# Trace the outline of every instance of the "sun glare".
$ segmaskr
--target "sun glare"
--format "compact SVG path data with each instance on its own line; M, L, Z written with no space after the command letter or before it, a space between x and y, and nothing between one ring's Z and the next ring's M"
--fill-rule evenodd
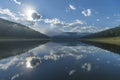
M27 19L27 20L31 20L32 21L33 20L32 15L35 11L33 8L26 8L25 11L25 15Z

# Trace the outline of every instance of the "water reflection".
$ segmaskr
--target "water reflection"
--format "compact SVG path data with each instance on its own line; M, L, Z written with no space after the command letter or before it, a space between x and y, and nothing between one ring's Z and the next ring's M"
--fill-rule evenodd
M105 49L112 52L120 54L120 46L118 45L109 44L105 43L95 42L87 41L83 41L84 43L96 46L97 47L101 47L99 48Z
M120 75L119 77L120 71L120 56L111 52L109 52L100 48L98 48L94 46L88 45L84 43L78 42L66 42L49 42L45 44L44 44L26 52L26 53L14 56L13 56L0 60L0 79L3 80L120 80Z
M0 59L5 58L7 57L16 55L26 52L31 49L35 47L45 43L48 42L47 40L45 41L27 41L29 42L25 41L18 41L14 42L16 41L12 42L13 41L8 42L4 41L6 42L0 42Z
M34 56L32 57L27 57L26 59L26 63L25 61L26 68L33 68L37 66L39 63L40 65L40 59Z

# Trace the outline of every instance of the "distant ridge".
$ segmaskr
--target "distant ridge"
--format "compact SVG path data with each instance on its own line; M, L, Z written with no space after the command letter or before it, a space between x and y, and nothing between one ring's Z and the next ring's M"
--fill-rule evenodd
M62 32L64 33L51 37L54 39L80 39L78 38L91 34L89 33L85 33L73 32Z

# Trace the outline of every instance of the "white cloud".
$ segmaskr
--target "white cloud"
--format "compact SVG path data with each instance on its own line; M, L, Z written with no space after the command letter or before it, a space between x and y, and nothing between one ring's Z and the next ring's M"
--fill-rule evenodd
M13 0L16 4L21 5L21 1L20 3L18 0Z
M12 21L19 23L22 23L24 25L29 26L29 27L34 25L36 22L40 21L42 16L37 12L37 11L33 13L34 14L30 16L34 19L30 21L28 20L27 19L24 13L23 12L19 12L15 13L10 10L11 9L5 8L7 9L1 8L0 9L0 18L1 18Z
M41 32L50 35L48 36L53 35L59 34L63 32L69 32L72 28L79 27L82 25L86 24L85 23L84 21L77 19L72 22L67 23L67 22L62 21L56 18L51 19L45 18L47 19L41 19L41 20L45 25L46 23L49 27L42 26L41 27L39 23L35 23L33 27L33 29L34 29Z
M2 14L7 15L11 17L15 17L15 14L8 9L4 9L0 8L0 14Z
M44 22L47 23L51 24L52 26L55 25L60 25L60 26L64 25L64 22L63 22L56 18L52 18L54 19L44 19Z
M11 22L11 20L15 22L19 22L18 23L20 22L21 24L21 21L25 22L25 20L24 16L20 15L22 14L18 12L19 13L15 13L10 10L11 9L5 8L7 9L1 8L0 9L0 18L7 19L5 20L10 20Z
M91 16L91 13L92 15L91 9L85 9L87 10L83 10L81 13L86 17Z
M2 17L6 18L4 19L8 18L6 19L11 20L18 23L22 23L22 24L32 28L33 29L41 32L48 35L54 35L59 34L63 32L94 32L102 30L97 28L98 27L92 27L87 25L86 22L79 19L74 20L71 22L65 22L57 18L51 18L53 19L45 18L47 19L42 19L40 14L39 13L35 14L33 15L35 16L31 16L35 19L31 21L28 21L24 13L21 12L15 13L8 9L4 9L0 8L0 14L2 14ZM43 25L44 24L48 26L40 26L41 24L40 22L42 21ZM87 15L90 15L91 13L89 11L89 9ZM4 16L6 15L10 17L8 17Z
M52 18L54 19L44 19L44 22L47 23L52 24L50 25L55 26L68 27L75 27L80 25L85 24L85 22L81 20L77 19L74 21L70 23L68 23L64 22L56 18Z
M34 29L36 29L41 32L48 34L49 36L59 34L63 32L81 32L82 33L87 32L91 33L92 31L92 33L97 32L108 29L108 28L105 27L104 29L89 25L86 25L88 24L84 21L77 19L71 22L64 22L56 18L52 18L54 19L42 19L42 20L46 25L47 23L49 27L40 27L39 24L37 28L36 24ZM51 26L49 26L50 23Z
M78 19L70 23L66 23L68 27L75 27L80 26L84 24L85 24L85 22L81 20Z
M69 4L69 8L72 10L76 10L76 7L73 5Z

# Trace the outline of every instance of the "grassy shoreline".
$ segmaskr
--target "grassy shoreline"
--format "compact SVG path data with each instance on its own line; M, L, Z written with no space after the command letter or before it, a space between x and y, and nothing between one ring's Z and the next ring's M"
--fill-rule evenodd
M120 47L120 37L109 37L107 38L97 38L85 39L83 40L88 41L97 42L110 44L117 45L119 45Z

